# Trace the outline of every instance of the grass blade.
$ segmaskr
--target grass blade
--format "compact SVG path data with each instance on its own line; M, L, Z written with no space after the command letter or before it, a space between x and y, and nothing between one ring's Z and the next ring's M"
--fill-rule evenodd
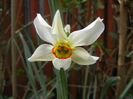
M97 77L95 75L94 86L93 95L93 99L96 99L96 95L97 87Z
M117 83L119 81L119 77L110 77L105 83L103 88L102 89L100 96L100 99L103 99L106 92L109 87L110 86Z
M27 64L30 66L28 66L30 71L32 71L32 67L35 73L36 78L38 81L42 89L44 99L45 98L47 97L45 97L47 92L46 90L45 81L45 80L44 76L42 72L40 73L37 68L35 64L36 63L31 63L27 61ZM24 39L22 34L20 32L19 35L23 44L24 48L25 56L27 60L31 55L30 51L27 44ZM33 45L32 44L32 46L33 46ZM39 67L40 67L40 66L39 65Z
M85 97L86 93L86 87L85 87L87 84L88 74L89 70L89 66L87 66L85 74L84 86L83 91L83 97L81 98L86 99Z
M87 99L89 99L90 98L92 85L93 84L91 80L91 83L90 83L87 95Z
M51 16L53 20L54 15L56 11L55 5L54 4L54 0L48 0L49 5L50 9Z
M39 95L37 91L36 86L35 80L33 74L31 64L26 60L27 67L26 70L27 68L28 77L34 92L35 93L35 97L38 99L39 99ZM22 34L20 32L19 34L20 38L22 42L24 50L24 54L26 59L30 56L29 53L28 47L24 39Z
M119 98L119 99L123 99L126 94L131 87L132 87L133 83L133 78L132 78L124 90L121 94Z
M87 86L87 82L89 70L90 65L89 67L89 64L86 68L85 74L85 78L84 83L83 94L82 99L87 99L85 98L86 92L86 87L85 86ZM90 49L90 54L92 54L94 50L94 47L92 45Z
M45 79L45 75L44 77L43 72L41 67L41 65L42 67L41 62L37 62L39 68L39 72L38 69L36 67L35 63L31 63L32 66L34 71L35 71L36 77L39 82L43 92L43 96L45 97L46 96L46 92ZM33 51L35 51L35 47L31 38L28 34L27 36L28 40L30 45L31 45ZM27 47L30 57L31 55L30 51L27 44Z

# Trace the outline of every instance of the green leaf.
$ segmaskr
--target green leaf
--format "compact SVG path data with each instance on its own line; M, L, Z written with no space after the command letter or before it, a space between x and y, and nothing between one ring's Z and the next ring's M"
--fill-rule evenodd
M29 74L32 75L34 74L32 73L34 70L36 78L38 81L43 91L43 97L46 98L45 95L46 97L46 93L47 91L46 90L45 79L43 74L40 70L39 72L35 64L36 63L31 63L27 61L26 62L28 66ZM21 39L24 49L24 52L26 60L31 56L31 53L27 44L25 41L25 39L24 39L22 34L20 32L19 35ZM35 87L35 80L34 83L32 87L34 87L34 92L37 93L37 89ZM38 94L36 94L37 99L38 99ZM30 77L29 79L31 79Z
M85 99L86 91L86 87L84 86L87 86L87 82L88 78L89 68L90 67L89 64L86 68L85 75L84 83L83 94L82 99ZM95 47L92 45L90 48L90 54L92 54L94 50Z
M87 2L87 0L82 0L82 3Z
M54 0L48 0L49 5L50 9L50 13L52 14L50 14L52 18L52 20L57 9L56 8L54 2Z
M100 46L104 46L104 40L99 40L95 42L92 44L95 48L96 47L99 45Z
M62 5L60 1L61 0L54 0L55 8L58 9L62 9Z
M125 52L125 56L128 57L133 57L133 51L129 51L127 49Z
M16 74L19 75L23 74L24 72L24 70L22 69L17 69L17 70Z
M0 95L0 99L5 99L1 96L3 95Z
M86 87L85 87L87 84L88 77L89 67L91 66L87 66L85 74L84 86L83 91L83 95L82 99L85 99L86 91Z
M82 66L77 64L73 62L72 62L71 66L73 69L78 71L78 70L82 69Z
M119 99L123 99L126 94L133 85L133 78L132 78L124 90L119 97Z
M96 95L97 87L97 78L95 74L94 86L93 95L93 99L96 99Z
M116 84L119 80L121 78L117 77L111 77L108 79L107 80L104 85L104 86L101 91L100 98L100 99L104 99L104 96L108 88L112 85Z
M97 0L97 8L99 8L103 9L104 7L104 6L100 0Z
M109 35L115 39L118 40L118 34L113 32L109 32Z
M27 60L26 62L27 65L26 70L28 74L28 77L32 87L35 94L35 97L38 99L39 99L39 95L37 91L36 86L35 80L33 74L31 65ZM25 58L28 59L28 58L30 55L29 49L26 42L25 41L22 34L20 32L19 35L23 45Z
M61 0L65 3L68 1L66 0Z
M87 99L89 99L91 94L91 90L93 86L92 80L91 80L88 91L87 95Z
M109 54L111 51L111 49L108 49L106 48L104 49L107 54Z

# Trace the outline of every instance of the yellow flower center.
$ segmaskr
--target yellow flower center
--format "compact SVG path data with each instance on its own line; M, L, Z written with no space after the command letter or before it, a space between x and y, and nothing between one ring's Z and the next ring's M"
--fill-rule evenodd
M61 43L56 45L52 48L52 52L55 56L56 57L60 59L65 59L69 58L72 54L72 50L70 46L64 43Z

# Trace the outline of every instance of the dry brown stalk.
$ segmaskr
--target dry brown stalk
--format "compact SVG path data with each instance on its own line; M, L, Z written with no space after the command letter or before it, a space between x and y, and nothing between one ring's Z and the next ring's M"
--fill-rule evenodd
M16 62L15 64L16 60L15 61L16 58L15 51L15 47L13 39L14 39L15 31L15 26L16 20L15 22L16 18L16 11L15 10L16 4L15 0L11 0L11 57L12 61L11 59L12 63L12 89L13 99L17 99L17 94L16 81Z
M120 22L118 23L121 23L117 25L119 25L119 41L118 56L118 65L117 72L118 70L117 75L120 76L120 80L121 79L119 83L117 85L116 95L116 99L118 99L119 96L123 90L125 86L124 82L125 84L125 76L126 78L125 71L125 58L124 54L126 46L125 42L126 44L126 39L127 25L127 10L124 4L124 1L120 1Z

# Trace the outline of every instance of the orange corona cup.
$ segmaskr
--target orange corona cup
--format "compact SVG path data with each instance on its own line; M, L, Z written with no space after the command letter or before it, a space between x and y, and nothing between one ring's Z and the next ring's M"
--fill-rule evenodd
M69 47L65 45L55 45L52 49L52 53L54 54L56 58L62 59L66 59L70 57L72 54L72 49Z

